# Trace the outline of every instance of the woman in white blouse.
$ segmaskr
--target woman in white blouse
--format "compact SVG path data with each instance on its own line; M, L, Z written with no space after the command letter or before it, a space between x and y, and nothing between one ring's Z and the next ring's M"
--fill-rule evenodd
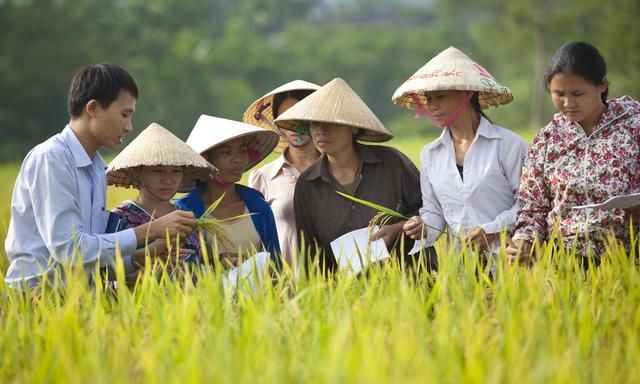
M450 47L431 60L397 90L393 97L395 103L407 108L417 109L418 114L426 115L437 125L443 129L441 136L422 150L420 159L421 185L423 204L419 216L414 217L406 223L403 229L407 235L414 239L424 238L427 246L432 245L443 232L447 231L478 250L497 252L500 246L499 235L502 231L513 231L518 207L517 195L523 160L526 154L527 144L520 136L491 122L481 110L485 108L505 104L513 99L510 90L498 84L486 70L454 47Z

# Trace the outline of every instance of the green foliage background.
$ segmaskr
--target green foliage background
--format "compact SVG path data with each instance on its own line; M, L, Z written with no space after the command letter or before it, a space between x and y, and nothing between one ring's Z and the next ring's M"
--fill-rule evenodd
M511 105L489 112L498 124L515 129L536 129L554 113L542 89L540 71L557 48L567 41L584 40L596 44L608 60L612 97L628 94L640 96L639 2L635 0L562 0L462 1L358 0L189 0L0 0L0 127L4 136L0 144L0 161L21 160L30 148L61 129L67 121L66 94L72 74L83 65L108 61L124 66L135 76L141 90L134 127L139 131L155 120L185 139L201 112L238 120L250 102L280 84L299 77L322 85L335 77L343 77L363 98L397 137L438 133L426 120L414 120L411 113L396 107L389 101L394 90L423 64L446 47L454 45L484 65L502 83L512 88L516 99ZM542 95L540 109L532 102L533 95Z

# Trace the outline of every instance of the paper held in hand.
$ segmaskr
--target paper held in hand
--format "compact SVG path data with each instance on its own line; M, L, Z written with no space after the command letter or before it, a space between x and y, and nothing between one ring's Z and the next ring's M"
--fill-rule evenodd
M270 252L259 252L252 257L246 260L239 266L231 269L222 275L222 279L224 290L226 294L233 294L239 289L246 293L253 292L257 292L257 288L262 284L270 261Z
M575 206L571 208L575 209L598 208L614 209L615 208L626 209L635 207L640 205L640 193L633 193L635 194L621 195L613 197L602 203L598 204L591 204L589 205Z
M346 270L347 274L358 273L372 263L389 258L390 256L383 239L379 239L369 243L369 237L370 229L373 233L378 230L378 225L371 228L364 228L352 231L341 236L330 243L334 255L340 271Z

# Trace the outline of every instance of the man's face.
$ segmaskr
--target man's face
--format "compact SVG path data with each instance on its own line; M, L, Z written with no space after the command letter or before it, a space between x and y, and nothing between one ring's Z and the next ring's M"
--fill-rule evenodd
M106 109L97 103L95 110L95 114L90 126L90 132L98 147L103 146L113 149L123 142L125 136L132 131L132 117L135 112L136 99L127 91L121 91L117 99L112 102Z

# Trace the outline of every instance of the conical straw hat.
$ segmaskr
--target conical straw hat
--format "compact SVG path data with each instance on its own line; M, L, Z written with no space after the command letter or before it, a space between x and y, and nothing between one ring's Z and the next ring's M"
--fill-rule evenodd
M183 189L185 185L193 185L195 180L203 180L216 171L214 167L185 143L165 128L156 123L152 123L144 130L112 160L107 169L107 184L125 187L140 188L140 179L137 167L144 166L179 166L184 167Z
M278 136L275 132L237 121L206 115L202 114L196 123L186 142L191 148L200 154L202 154L219 145L232 140L243 137L251 138L247 148L249 152L249 162L245 170L246 171L252 168L272 152L278 142Z
M400 86L393 94L392 101L403 108L418 109L412 97L418 97L422 103L426 105L425 92L444 90L479 91L479 103L482 109L506 104L514 100L511 91L498 83L492 75L462 52L454 47L450 47L433 58Z
M271 122L273 122L273 103L274 97L278 94L293 91L314 91L320 88L320 86L316 84L302 80L294 80L278 87L263 96L251 104L244 113L243 117L243 121L248 124L259 126L265 129L272 129L271 126L262 119L256 119L256 114L263 105L269 105L261 111L262 115ZM282 137L279 141L274 151L278 153L282 153L288 144Z
M297 122L321 122L339 124L362 129L357 140L377 142L389 141L393 136L364 102L349 86L342 78L336 78L293 106L275 120L276 125L282 129L297 130Z

